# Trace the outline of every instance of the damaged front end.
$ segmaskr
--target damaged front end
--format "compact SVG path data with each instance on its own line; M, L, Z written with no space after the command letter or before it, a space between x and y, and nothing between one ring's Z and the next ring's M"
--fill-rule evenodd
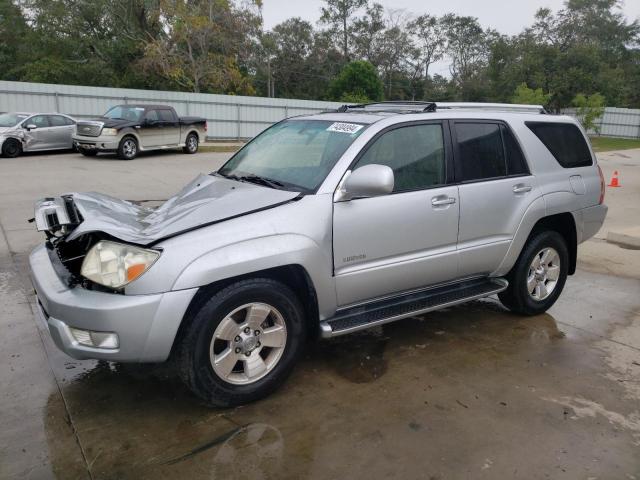
M71 195L66 195L56 198L45 198L37 201L35 205L34 216L37 231L45 232L48 239L64 237L66 235L82 222L82 217L75 205Z

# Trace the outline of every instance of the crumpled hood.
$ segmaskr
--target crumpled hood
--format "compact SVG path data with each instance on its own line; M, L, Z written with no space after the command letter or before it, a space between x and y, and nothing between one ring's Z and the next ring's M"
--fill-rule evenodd
M0 127L0 136L4 136L5 134L12 133L17 133L14 131L18 130L15 126L13 127Z
M74 203L84 219L68 236L69 241L85 233L97 231L105 233L124 241L145 245L200 227L286 203L300 196L299 192L284 191L226 179L221 177L201 174L186 186L176 195L157 208L144 207L128 201L97 193L72 193Z

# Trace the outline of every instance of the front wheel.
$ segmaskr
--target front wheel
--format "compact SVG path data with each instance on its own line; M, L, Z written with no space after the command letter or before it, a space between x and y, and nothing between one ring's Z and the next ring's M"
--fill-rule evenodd
M183 152L189 154L194 154L198 151L199 143L197 135L193 133L191 133L187 136L186 140L185 145L183 148Z
M566 281L568 273L569 254L564 238L558 233L554 231L546 231L539 233L530 239L525 246L516 264L507 277L509 281L509 287L498 295L501 302L511 311L525 315L535 315L543 313L553 305L562 291Z
M134 159L137 155L138 151L138 144L135 138L129 136L123 138L120 143L118 149L118 157L125 160L130 160Z
M17 140L12 138L8 138L2 145L1 151L3 156L7 157L12 158L18 157L22 152L22 148L20 142Z
M303 310L296 296L285 284L269 279L260 278L244 280L233 284L216 293L197 310L189 321L178 348L178 364L181 377L189 388L210 406L228 407L247 403L262 398L276 389L290 374L302 350L305 334Z

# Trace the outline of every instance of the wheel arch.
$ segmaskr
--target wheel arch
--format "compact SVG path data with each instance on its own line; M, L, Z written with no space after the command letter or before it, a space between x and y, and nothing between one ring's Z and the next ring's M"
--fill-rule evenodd
M577 258L577 232L576 223L573 215L569 212L565 212L544 217L537 221L532 230L527 240L542 231L555 231L563 237L566 243L569 254L569 259L568 274L572 275L576 272Z
M177 347L196 313L212 295L224 288L239 281L254 278L266 278L278 281L289 287L298 297L303 307L308 336L313 338L319 334L319 314L317 293L310 276L306 269L301 264L289 264L256 271L215 281L209 284L200 287L192 299L181 321L173 342L169 357L173 356Z

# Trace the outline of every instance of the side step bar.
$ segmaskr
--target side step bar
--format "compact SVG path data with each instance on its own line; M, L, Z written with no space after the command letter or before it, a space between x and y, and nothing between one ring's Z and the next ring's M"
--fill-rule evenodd
M412 292L383 300L341 310L331 319L321 322L320 327L322 338L329 338L346 334L436 310L485 297L505 290L508 286L508 282L502 278L482 278L433 288L417 292Z

